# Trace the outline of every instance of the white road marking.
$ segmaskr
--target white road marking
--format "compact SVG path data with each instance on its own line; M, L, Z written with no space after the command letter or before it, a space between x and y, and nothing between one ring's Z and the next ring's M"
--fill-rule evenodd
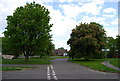
M48 65L47 70L47 80L51 80L50 73L50 67Z
M54 80L58 80L58 79L54 70L53 66L51 65L47 67L47 80L51 80L50 69L52 72L52 73Z
M53 66L51 64L51 68L53 71Z
M55 72L56 71L52 70L52 73L55 74Z
M47 74L50 74L50 67L48 65L47 70Z
M51 80L51 77L49 76L47 76L47 80Z
M53 75L55 76L53 76L55 80L58 80L57 76Z

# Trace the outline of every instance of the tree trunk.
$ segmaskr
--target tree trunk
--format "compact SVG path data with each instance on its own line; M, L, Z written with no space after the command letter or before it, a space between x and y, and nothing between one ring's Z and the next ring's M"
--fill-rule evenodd
M27 54L25 57L25 62L28 62L29 56Z
M25 62L28 62L29 56L29 54L25 51L24 50Z

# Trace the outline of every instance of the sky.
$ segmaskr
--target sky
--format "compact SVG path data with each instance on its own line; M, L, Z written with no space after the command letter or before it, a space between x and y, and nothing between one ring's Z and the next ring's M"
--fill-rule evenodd
M6 19L8 15L12 15L14 11L17 7L23 6L27 3L30 3L34 1L46 7L50 12L50 16L51 18L50 23L54 25L53 26L51 29L53 31L49 32L53 35L53 41L52 41L55 45L55 47L56 49L62 47L69 50L70 48L67 44L67 40L69 40L71 32L72 29L76 27L77 24L78 26L80 22L85 23L96 22L102 25L106 31L107 36L110 36L116 38L116 35L118 35L118 1L120 0L0 0L0 37L4 36L2 32L5 31L5 27L7 26L7 22Z

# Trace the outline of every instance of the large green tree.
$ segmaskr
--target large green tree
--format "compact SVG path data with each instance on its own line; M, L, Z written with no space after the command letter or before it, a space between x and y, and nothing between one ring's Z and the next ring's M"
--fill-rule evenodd
M97 58L101 56L101 50L105 44L105 35L106 37L105 33L105 29L104 31L103 26L97 23L93 22L89 23L91 24L86 23L82 24L81 22L80 25L76 26L76 28L72 30L72 33L70 34L71 38L67 41L67 44L70 45L70 50L69 55L72 59L76 58L80 58L82 57L86 59L87 60L91 58Z
M28 2L25 6L21 7L23 6L17 8L13 14L14 15L8 16L7 17L7 24L6 31L4 31L5 38L7 39L6 41L9 45L10 48L8 49L12 50L12 52L20 54L24 54L24 55L26 59L26 61L27 61L30 55L34 55L36 54L38 55L44 52L45 52L45 51L48 47L49 43L51 42L51 38L52 36L50 34L50 30L51 32L50 28L52 27L52 24L49 23L50 19L51 19L49 15L50 12L43 6L35 3L34 1L33 3L29 3L28 5Z

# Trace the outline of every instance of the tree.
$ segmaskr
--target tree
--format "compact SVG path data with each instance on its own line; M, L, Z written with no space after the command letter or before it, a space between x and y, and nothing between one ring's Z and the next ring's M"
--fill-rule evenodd
M55 45L51 42L50 42L46 50L46 54L48 55L52 55L53 53L53 49L55 49Z
M119 57L120 59L120 35L118 35L116 39L117 52L117 57Z
M24 55L26 59L27 62L30 55L32 55L38 54L38 55L44 52L45 52L45 48L46 50L49 44L50 41L51 43L51 37L52 37L49 32L51 31L50 29L52 26L52 24L49 24L50 18L49 13L50 13L44 6L37 4L35 4L35 2L29 4L27 3L23 8L22 6L17 8L13 14L12 16L7 16L7 24L8 24L6 28L6 31L4 31L5 38L7 38L7 43L11 45L9 46L12 48L8 48L13 51L11 52L18 53L18 52L15 51L19 51L19 55L20 54L24 54Z
M106 49L110 49L109 50L107 57L111 58L116 56L116 49L117 51L116 40L112 37L107 37L106 40Z
M14 43L12 42L10 41L12 40L8 40L8 37L2 37L2 54L7 55L14 55L14 58L18 58L21 52L20 47ZM16 38L16 40L17 40L17 39Z
M82 57L86 59L87 60L91 58L97 58L101 56L101 50L105 44L105 38L106 34L105 36L105 31L102 26L102 25L99 24L94 22L89 23L91 24L86 23L88 24L84 23L84 24L81 23L80 25L76 26L76 28L72 30L72 33L70 34L71 38L67 41L67 44L70 45L70 51L69 55L72 59L76 58L80 58Z

